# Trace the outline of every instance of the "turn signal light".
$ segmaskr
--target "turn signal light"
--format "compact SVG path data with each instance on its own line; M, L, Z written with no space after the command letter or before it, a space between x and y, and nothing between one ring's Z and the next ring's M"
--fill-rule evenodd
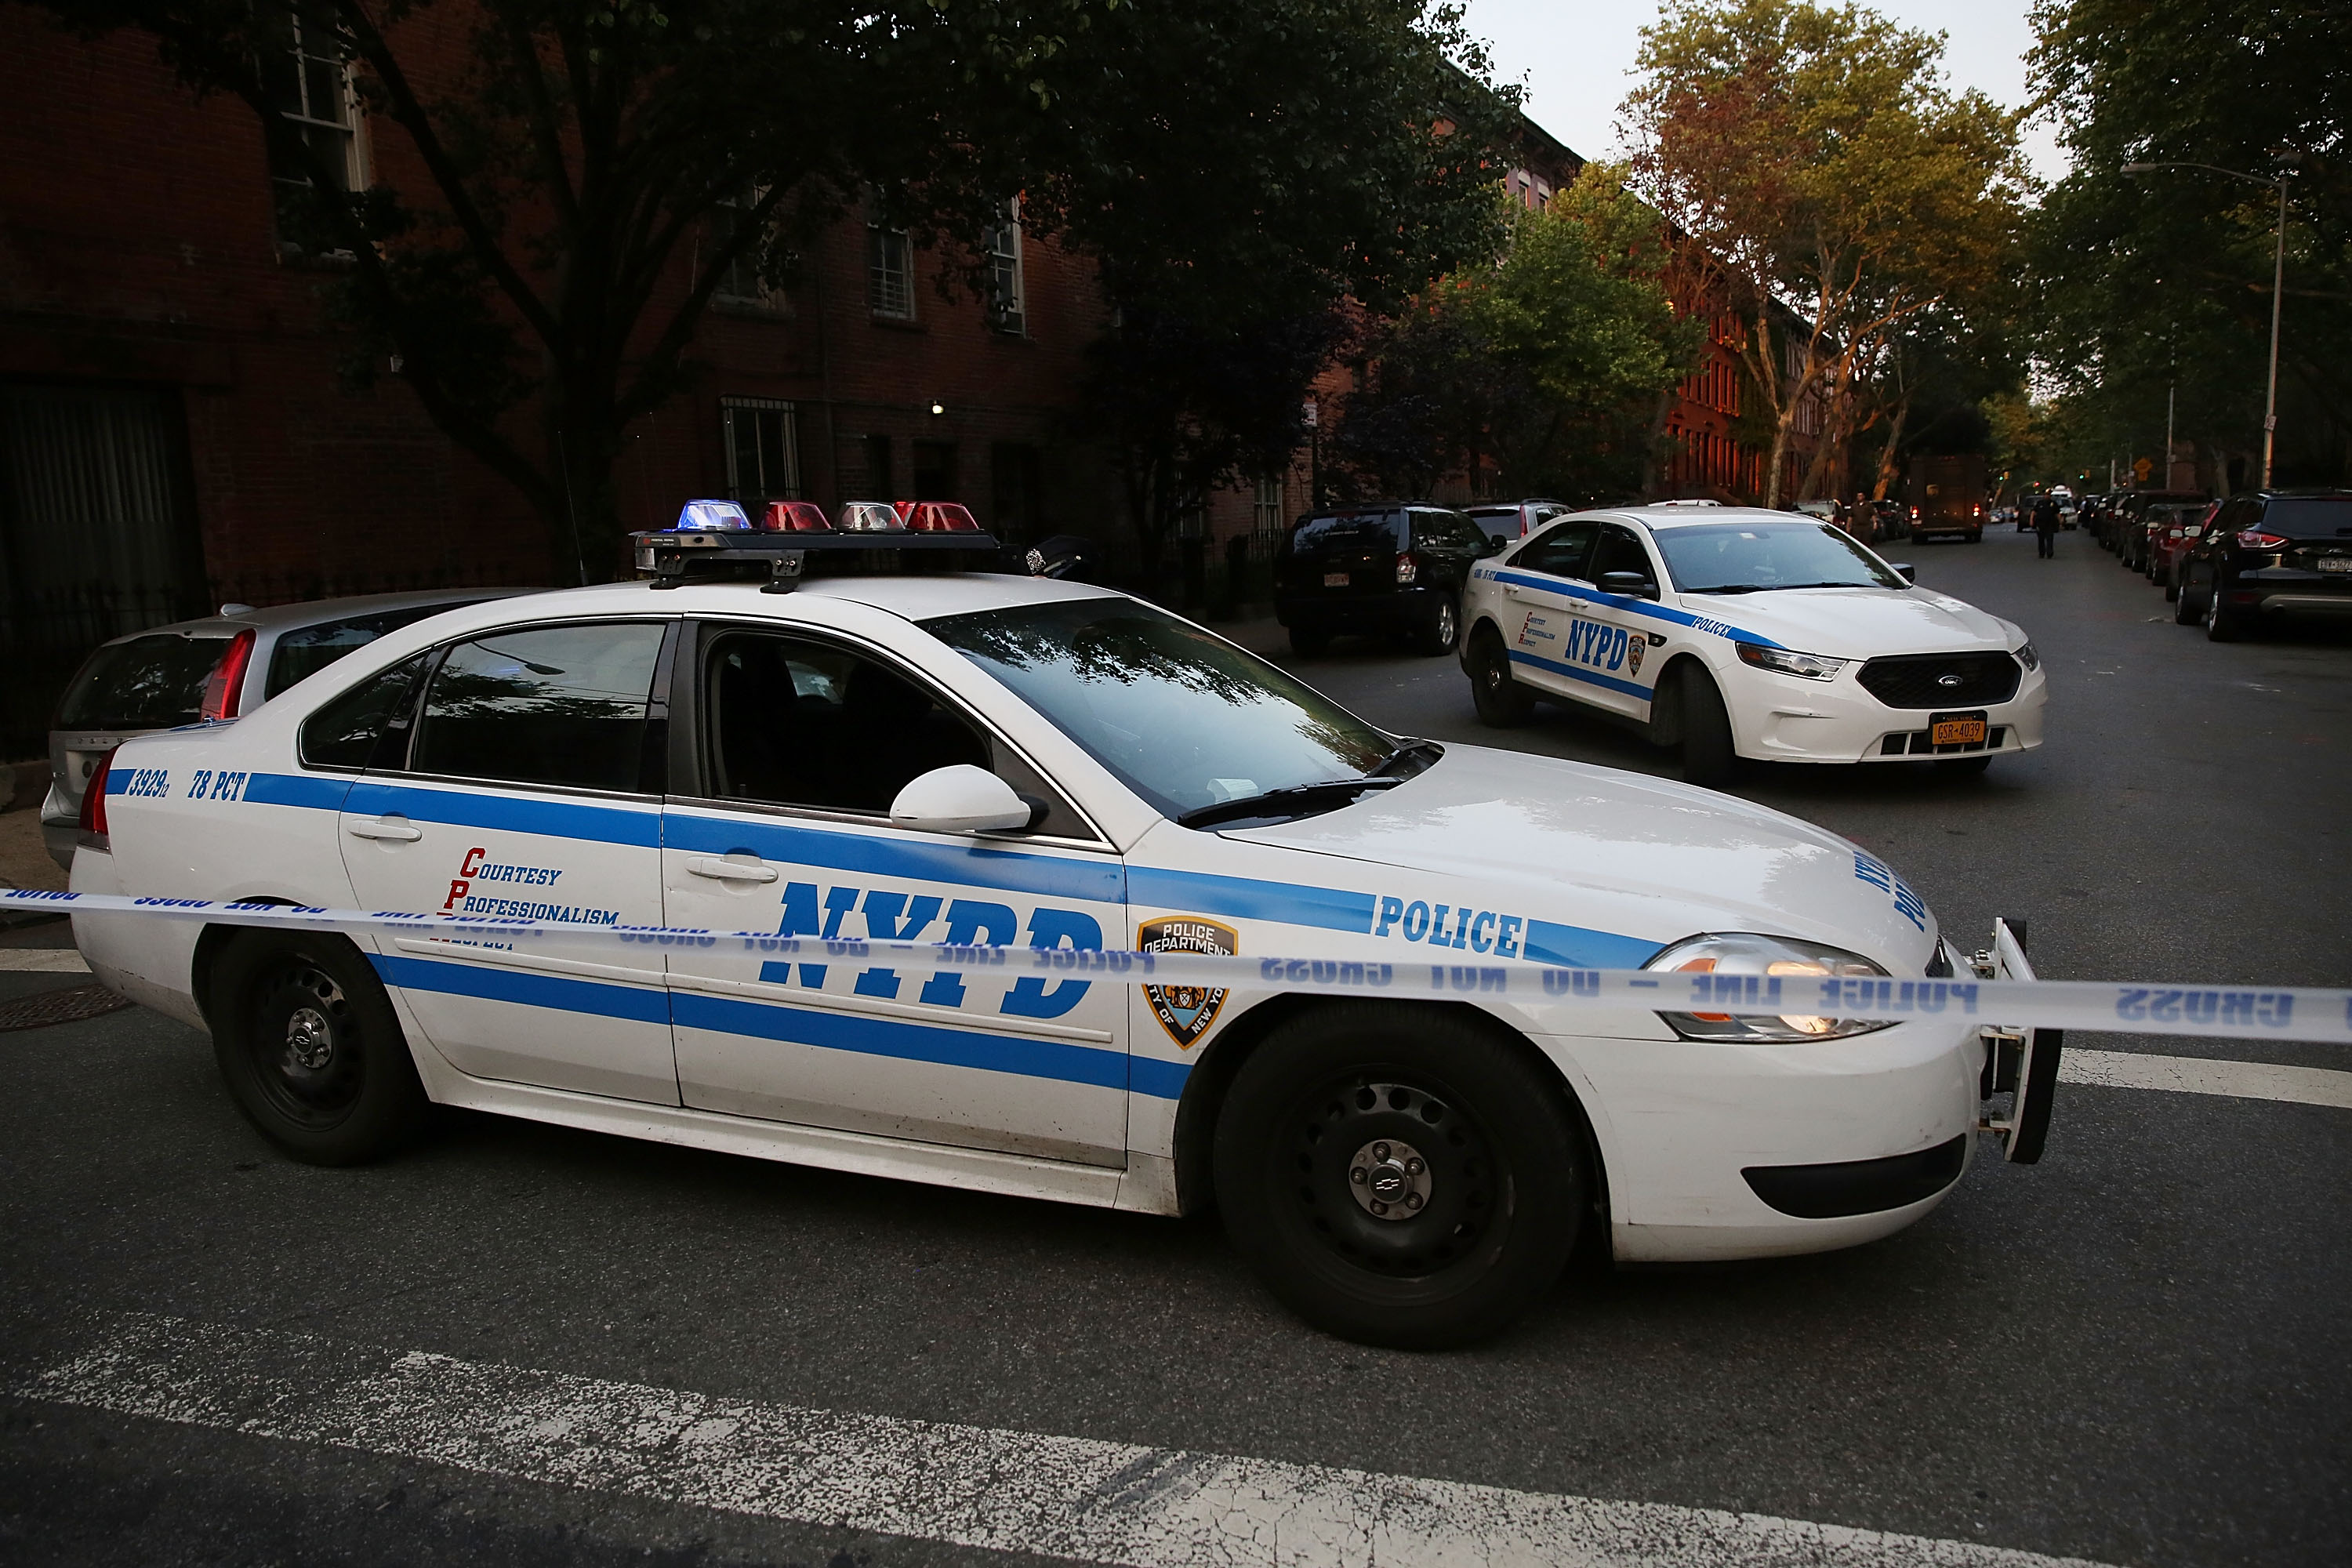
M243 685L257 638L256 629L247 626L234 637L208 679L200 707L200 717L205 720L226 720L238 717Z
M86 778L79 813L78 826L81 832L103 837L108 833L106 794L109 773L115 750L110 748L98 761Z
M769 502L761 522L761 531L774 533L806 532L831 532L834 529L820 507L807 500L779 500Z
M2286 538L2257 530L2246 530L2237 533L2234 540L2241 549L2265 552L2284 550L2291 542Z

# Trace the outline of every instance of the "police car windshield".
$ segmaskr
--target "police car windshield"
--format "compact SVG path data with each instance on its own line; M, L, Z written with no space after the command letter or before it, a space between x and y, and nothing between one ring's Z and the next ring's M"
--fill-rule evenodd
M1051 603L928 620L924 628L981 665L1162 814L1173 818L1303 785L1372 777L1396 754L1398 743L1274 667L1148 605L1121 597ZM1264 816L1295 817L1339 808L1354 797L1342 789L1290 795Z
M1808 522L1745 521L1657 529L1653 534L1676 587L1683 592L1728 594L1817 587L1879 587L1900 590L1909 585L1838 528Z

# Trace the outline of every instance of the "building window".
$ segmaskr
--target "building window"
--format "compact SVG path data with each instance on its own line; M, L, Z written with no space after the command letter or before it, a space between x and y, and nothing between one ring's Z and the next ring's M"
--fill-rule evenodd
M1256 485L1253 514L1253 531L1262 534L1277 533L1283 530L1284 485L1280 478L1261 479Z
M875 318L912 321L915 316L912 246L906 230L888 227L879 221L868 221L869 307Z
M722 271L713 289L713 299L737 306L780 310L787 303L782 292L770 287L761 276L761 264L766 247L763 238L751 241ZM712 245L721 247L732 242L744 222L747 210L758 201L757 193L723 201L711 211Z
M989 265L990 325L1000 331L1021 336L1025 331L1024 299L1019 204L1017 197L1003 207L1001 221L986 230L985 240Z
M327 231L308 197L314 186L314 165L320 166L335 190L346 192L363 188L366 184L350 67L329 5L320 0L301 0L272 14L278 25L261 62L263 81L272 105L294 126L312 156L306 162L273 142L268 150L280 240L314 255L341 248Z
M725 398L721 400L721 419L730 499L748 502L803 499L793 405L790 402L754 398Z

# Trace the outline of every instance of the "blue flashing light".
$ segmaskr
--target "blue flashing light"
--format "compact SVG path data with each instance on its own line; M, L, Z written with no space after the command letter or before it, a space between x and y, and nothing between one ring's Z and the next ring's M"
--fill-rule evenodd
M693 500L686 502L672 531L752 531L753 525L742 508L735 501L720 500Z

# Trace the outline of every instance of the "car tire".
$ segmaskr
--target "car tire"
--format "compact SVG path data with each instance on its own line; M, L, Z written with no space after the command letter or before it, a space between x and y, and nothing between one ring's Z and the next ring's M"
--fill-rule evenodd
M288 1155L308 1163L342 1166L377 1159L406 1143L421 1127L428 1103L391 1000L358 948L341 934L247 931L233 938L213 964L206 1011L213 1028L216 1061L232 1099L256 1129Z
M2245 635L2245 627L2242 619L2227 613L2223 605L2218 572L2214 581L2209 589L2205 603L2203 619L2207 637L2210 641L2221 643L2241 641Z
M1291 627L1288 634L1289 644L1294 653L1302 657L1316 657L1327 652L1330 643L1330 633L1318 629Z
M2181 626L2197 626L2202 621L2203 605L2197 595L2194 587L2195 580L2194 574L2184 567L2180 573L2173 617L2176 624Z
M2168 603L2178 603L2182 594L2181 583L2182 575L2177 563L2166 573L2163 585L2165 600Z
M1416 1351L1475 1343L1506 1327L1554 1285L1572 1251L1592 1193L1586 1139L1559 1079L1534 1054L1491 1029L1442 1008L1350 1001L1316 1008L1276 1027L1238 1071L1218 1119L1212 1159L1220 1209L1233 1243L1282 1303L1316 1328L1358 1342Z
M1536 700L1532 694L1516 681L1501 636L1490 626L1483 625L1471 638L1468 669L1475 709L1481 722L1491 728L1505 729L1521 726L1533 715Z
M1732 782L1739 764L1727 708L1713 679L1697 664L1686 661L1676 673L1675 695L1684 781L1707 787L1718 787Z
M1459 638L1459 611L1452 598L1441 595L1414 642L1417 651L1425 656L1435 657L1453 652Z

